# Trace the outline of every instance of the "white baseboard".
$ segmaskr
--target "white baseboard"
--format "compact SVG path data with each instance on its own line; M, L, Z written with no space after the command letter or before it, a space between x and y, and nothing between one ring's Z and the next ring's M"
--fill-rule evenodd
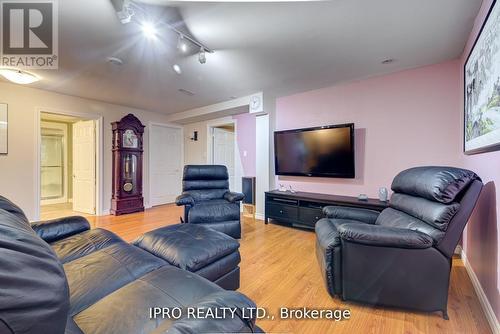
M259 220L264 220L264 215L260 213L255 213L255 218Z
M111 215L111 210L109 209L105 210L102 210L102 211L100 215L104 216L107 215Z
M467 259L466 254L462 249L461 256L462 260L466 269L479 300L489 324L494 334L500 334L500 324L486 295L476 275Z

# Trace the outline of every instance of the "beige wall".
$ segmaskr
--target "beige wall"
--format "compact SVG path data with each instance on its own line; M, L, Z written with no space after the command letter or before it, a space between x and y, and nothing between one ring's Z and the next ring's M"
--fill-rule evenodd
M111 143L112 136L110 123L119 119L129 113L136 115L141 121L147 127L149 122L166 122L166 116L158 113L151 112L65 95L50 92L12 84L0 82L0 103L8 103L9 125L8 133L9 155L0 155L0 181L1 187L0 194L7 197L19 205L25 212L30 219L35 219L36 206L35 195L38 190L35 186L36 142L35 131L37 111L40 107L45 111L67 111L79 113L90 113L103 116L104 137L103 141L104 145L103 152L104 157L103 172L103 196L102 203L104 212L110 211L112 168ZM148 194L149 189L148 164L148 129L146 128L144 138L145 149L144 156L144 182L143 186L146 205L149 201Z

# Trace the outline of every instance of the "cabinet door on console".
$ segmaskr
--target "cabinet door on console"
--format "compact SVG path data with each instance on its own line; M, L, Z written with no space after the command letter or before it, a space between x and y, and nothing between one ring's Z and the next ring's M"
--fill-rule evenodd
M321 208L302 208L301 206L299 213L299 220L301 223L309 226L314 227L317 221L325 217L323 213Z
M266 207L267 215L271 218L276 218L277 220L281 219L286 220L293 220L293 221L297 220L298 216L298 207L291 206L287 205L283 205L271 203L267 202L269 203L266 203Z

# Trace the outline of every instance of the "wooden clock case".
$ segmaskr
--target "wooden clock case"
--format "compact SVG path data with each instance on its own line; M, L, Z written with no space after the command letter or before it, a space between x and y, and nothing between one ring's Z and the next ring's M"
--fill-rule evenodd
M113 153L112 165L113 166L112 187L111 214L118 215L142 211L144 211L144 202L142 190L143 186L143 172L142 168L143 156L143 141L144 125L132 114L128 114L119 121L111 123L112 127L113 136L112 155Z

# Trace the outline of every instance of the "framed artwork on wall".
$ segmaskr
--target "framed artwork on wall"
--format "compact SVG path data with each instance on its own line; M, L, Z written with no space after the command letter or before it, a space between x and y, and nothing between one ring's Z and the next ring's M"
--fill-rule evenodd
M500 2L495 0L492 5L464 66L464 154L473 154L500 150Z
M0 154L7 154L8 152L8 108L7 104L0 103Z

